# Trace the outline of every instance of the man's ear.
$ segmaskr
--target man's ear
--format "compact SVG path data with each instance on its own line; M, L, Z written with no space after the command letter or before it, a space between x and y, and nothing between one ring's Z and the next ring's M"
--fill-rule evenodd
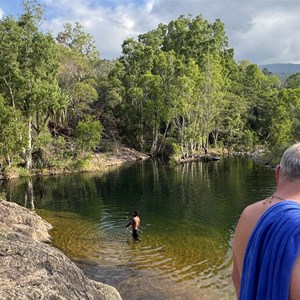
M276 180L278 183L280 176L280 165L277 165L275 170L275 174Z

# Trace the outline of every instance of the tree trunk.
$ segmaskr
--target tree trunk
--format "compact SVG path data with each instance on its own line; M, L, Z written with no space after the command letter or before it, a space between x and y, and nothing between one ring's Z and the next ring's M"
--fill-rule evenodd
M8 167L10 167L12 162L11 159L10 155L8 153L6 156L6 162Z
M164 145L164 141L166 137L166 135L168 131L169 125L171 123L167 123L162 139L158 148L158 153L160 153L164 150L163 143Z
M206 148L208 151L209 143L209 134L207 134L206 144Z
M157 155L158 141L158 135L159 133L157 129L157 128L156 124L153 128L152 133L152 143L150 152L151 156L155 156Z
M32 117L29 117L28 122L28 134L27 149L25 151L25 155L26 167L27 169L31 169L32 165Z
M220 131L216 130L212 132L212 136L214 141L214 145L216 148L218 140L219 132Z
M25 193L25 201L24 206L28 208L30 208L34 210L35 208L34 199L35 201L34 195L33 184L31 179L29 179L27 185L27 189Z

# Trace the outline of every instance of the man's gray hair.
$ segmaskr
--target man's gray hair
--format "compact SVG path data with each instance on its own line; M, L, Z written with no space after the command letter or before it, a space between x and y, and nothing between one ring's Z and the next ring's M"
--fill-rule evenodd
M280 164L280 178L292 181L300 179L300 143L296 143L288 148L283 154Z

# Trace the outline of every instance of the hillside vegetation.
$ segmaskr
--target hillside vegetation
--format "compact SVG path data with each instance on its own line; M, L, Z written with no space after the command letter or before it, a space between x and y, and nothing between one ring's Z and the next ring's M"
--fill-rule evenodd
M279 154L289 144L299 139L300 93L300 82L297 76L291 77L284 86L277 76L261 70L259 66L247 61L237 63L234 59L234 49L230 47L223 23L219 20L210 23L201 16L191 17L182 16L166 24L158 24L157 28L133 38L125 40L122 45L122 55L115 61L102 60L91 35L85 33L82 24L65 23L60 33L56 37L40 29L44 9L38 2L23 2L23 13L16 18L4 17L0 22L0 126L0 156L1 170L22 167L24 173L33 169L79 169L91 158L91 153L102 151L103 141L112 147L122 144L154 156L171 156L176 159L193 157L214 147L228 151L251 151L259 146L270 151L273 156Z

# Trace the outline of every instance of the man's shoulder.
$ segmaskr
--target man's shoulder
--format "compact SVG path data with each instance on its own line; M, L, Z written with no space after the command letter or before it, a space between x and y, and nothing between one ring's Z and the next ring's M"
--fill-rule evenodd
M267 200L263 200L252 204L246 207L242 213L239 222L242 227L249 227L253 229L259 220L264 220L267 218L270 222L274 223L279 222L284 219L283 218L287 220L294 225L295 223L300 226L300 220L299 216L300 212L300 204L293 201L276 202L274 203L270 202Z
M247 206L243 211L240 217L238 225L238 229L243 232L243 236L245 237L250 234L258 221L265 211L266 209L266 205L264 204L265 200L262 200Z
M247 206L243 211L241 217L244 218L248 219L249 218L255 218L259 217L264 213L268 206L265 204L265 200L261 200L261 201L256 202Z

